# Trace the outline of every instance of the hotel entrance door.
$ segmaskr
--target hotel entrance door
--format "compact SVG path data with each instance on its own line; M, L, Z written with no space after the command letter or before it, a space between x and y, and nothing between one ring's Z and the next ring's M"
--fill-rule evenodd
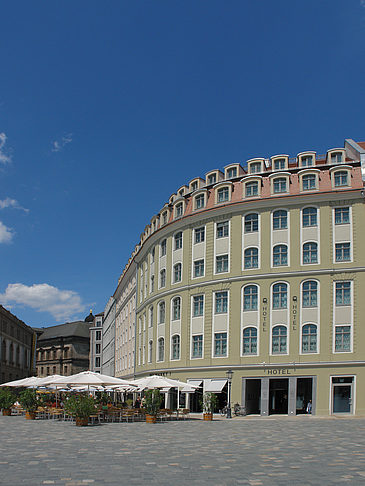
M279 379L275 378L269 380L269 414L288 414L288 395L289 381L287 378L283 379Z

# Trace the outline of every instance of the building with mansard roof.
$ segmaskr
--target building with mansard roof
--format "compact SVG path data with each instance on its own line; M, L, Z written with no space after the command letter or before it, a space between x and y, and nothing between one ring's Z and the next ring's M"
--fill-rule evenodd
M247 414L304 414L310 402L313 414L365 414L365 358L365 327L362 321L365 311L365 303L362 299L365 289L365 206L364 189L365 167L365 143L346 139L343 147L331 149L321 156L312 150L302 151L295 158L285 154L251 159L243 164L235 163L208 172L203 178L197 177L179 188L146 227L119 281L118 288L123 289L134 266L136 279L134 294L136 310L134 374L137 378L156 373L191 382L199 387L195 393L180 397L192 410L199 411L199 397L204 390L217 393L222 406L228 398L245 406ZM124 345L126 337L119 323L120 307L117 299L116 352ZM120 356L116 354L116 369L120 375ZM172 393L169 398L171 407L177 402Z

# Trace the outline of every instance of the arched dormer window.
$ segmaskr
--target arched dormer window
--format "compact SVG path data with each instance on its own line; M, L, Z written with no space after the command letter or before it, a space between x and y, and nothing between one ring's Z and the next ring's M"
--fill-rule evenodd
M263 158L255 158L247 161L247 168L248 174L257 174L263 172L265 169L265 162Z
M196 210L202 209L206 206L207 198L207 191L205 190L201 191L199 191L195 194L193 196L193 209Z
M242 175L243 172L241 166L238 164L230 164L230 165L225 167L225 179L230 179L235 178L241 175Z
M289 156L287 155L279 155L271 157L271 166L273 171L280 171L287 170L289 165Z
M341 148L337 148L327 151L327 155L326 159L328 164L344 164L346 161L346 154L345 149Z
M301 168L308 168L313 167L315 166L316 154L315 152L303 152L297 155L298 165Z
M231 199L232 183L224 183L217 185L215 188L215 203L218 204L229 202Z
M180 200L180 201L175 203L174 208L174 219L176 219L182 217L184 213L185 206L185 202L184 200Z
M351 167L349 166L341 166L341 168L337 167L330 169L332 188L337 189L337 188L350 187L351 185Z
M271 195L284 194L289 192L290 173L284 172L283 173L273 174L270 175L269 178L271 182Z
M249 176L247 177L246 177L241 180L243 188L243 197L246 198L257 197L261 195L261 191L262 177L260 176Z
M320 171L317 169L305 169L307 170L303 170L298 173L300 186L300 190L303 191L309 191L318 190L319 188L319 175Z

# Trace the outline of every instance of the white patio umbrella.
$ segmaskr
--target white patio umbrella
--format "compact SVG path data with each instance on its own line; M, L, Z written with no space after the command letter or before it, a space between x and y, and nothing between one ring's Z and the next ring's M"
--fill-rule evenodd
M43 385L66 385L70 387L83 385L88 386L96 386L107 387L111 385L117 385L121 387L128 387L132 386L131 382L129 381L106 375L89 371L85 371L70 376L66 376L61 378L47 380Z
M153 375L151 376L142 378L132 381L133 384L137 385L140 390L151 389L165 389L176 388L178 389L177 402L177 407L178 409L180 404L179 397L180 393L180 389L188 387L193 391L197 387L181 381L159 376L160 375Z
M34 377L27 377L29 378L24 378L22 379L9 382L0 384L0 387L36 387L41 379L42 378Z

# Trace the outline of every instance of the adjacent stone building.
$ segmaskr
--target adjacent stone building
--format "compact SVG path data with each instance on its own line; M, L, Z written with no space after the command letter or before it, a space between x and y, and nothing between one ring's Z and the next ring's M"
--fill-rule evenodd
M37 349L37 359L36 363L37 371L37 376L41 377L56 374L67 376L89 369L89 357L90 345L89 330L95 320L90 310L90 314L86 317L84 321L77 321L49 327L41 329L41 333L38 338Z
M33 375L35 371L35 357L36 335L33 329L27 325L6 309L0 305L0 384Z

